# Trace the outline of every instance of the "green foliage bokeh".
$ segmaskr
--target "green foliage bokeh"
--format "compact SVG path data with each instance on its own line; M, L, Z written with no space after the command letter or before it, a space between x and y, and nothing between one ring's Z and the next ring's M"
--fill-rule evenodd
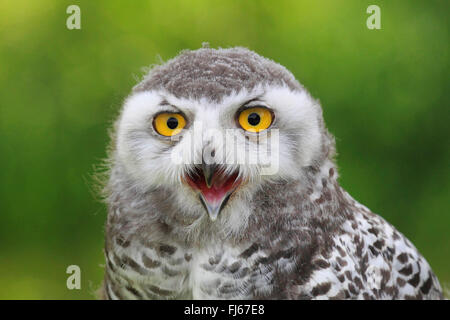
M93 166L101 163L108 143L107 130L131 88L141 76L143 67L171 58L181 50L199 48L205 40L213 47L245 46L286 66L322 103L327 127L336 136L341 184L358 200L391 222L415 244L429 262L444 286L450 282L449 107L449 45L448 1L364 1L360 0L284 1L209 1L205 0L185 1L29 1L5 0L0 5L0 299L90 299L101 282L103 273L103 226L107 210L92 190ZM66 267L72 264L80 265L82 272L82 290L66 289ZM81 7L81 30L67 30L66 7L75 3ZM366 9L371 3L381 7L381 30L368 30Z

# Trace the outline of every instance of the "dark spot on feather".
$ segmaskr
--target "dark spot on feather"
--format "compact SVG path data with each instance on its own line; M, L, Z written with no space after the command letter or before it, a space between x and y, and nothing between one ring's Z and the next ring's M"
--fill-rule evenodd
M348 262L347 264L347 261L339 257L336 257L336 260L341 267L347 266Z
M383 269L380 270L382 277L382 283L386 283L388 282L390 278L390 274L389 270Z
M341 300L345 298L345 294L344 291L340 290L342 291L338 291L340 292L334 296L328 298L331 300Z
M155 268L161 265L162 264L158 261L153 260L144 254L143 256L142 254L142 260L144 264L144 266L151 269L151 268Z
M112 285L110 285L110 288L113 293L119 300L123 300L124 298L117 289L116 286Z
M313 264L319 268L325 269L326 268L330 267L330 263L322 259L318 259L313 262Z
M408 255L405 253L401 253L401 254L397 256L397 260L404 264L405 263L408 261Z
M329 170L329 177L333 177L334 175L334 170L335 169L331 168Z
M221 258L221 255L219 254L215 255L214 257L210 257L208 261L210 265L216 265L220 262Z
M420 288L421 292L424 294L428 294L431 288L432 283L432 279L430 275L429 276L428 278Z
M126 286L126 289L130 292L136 297L140 299L142 299L142 295L135 289L130 286Z
M373 297L371 296L366 292L363 293L363 298L366 300L373 300Z
M350 298L350 294L348 290L344 290L345 295L345 299L349 299Z
M348 280L352 281L352 276L351 272L347 270L346 272L345 270L345 275Z
M403 274L404 275L410 275L412 272L412 268L411 264L408 264L408 265L400 270L399 269L399 273Z
M346 255L345 251L339 246L338 245L337 249L339 253L341 256L341 257L345 257Z
M406 283L406 281L402 278L398 277L400 278L397 278L397 283L400 287L404 287Z
M129 257L125 256L126 257L123 257L121 261L122 261L123 264L128 266L132 269L138 273L142 274L145 273L145 269L144 271L142 268L136 261Z
M358 293L356 289L351 282L350 284L349 282L348 288L350 292L354 295L356 295Z
M130 245L130 241L126 240L125 240L121 237L117 237L116 239L116 243L120 246L124 248L128 247Z
M148 286L149 290L158 295L163 296L168 296L172 294L172 292L171 291L165 290L153 285L150 285Z
M410 284L414 287L416 287L418 284L420 280L420 274L419 272L415 274L408 282Z
M390 296L391 298L395 299L398 295L398 288L397 288L394 286L387 286L385 289L386 294Z
M259 248L258 244L254 243L251 246L240 254L239 257L244 258L248 258L256 252Z
M109 259L107 259L107 264L109 268L112 272L115 272L116 271L115 267Z
M376 248L381 250L384 245L384 241L385 240L381 239L373 243L374 247L376 247Z
M371 252L374 256L378 256L379 255L379 251L376 250L373 246L369 245L369 247L368 247Z
M354 280L355 284L361 289L365 288L364 287L362 282L360 278L359 277L355 277Z
M322 283L317 285L313 288L311 292L313 296L323 295L327 293L330 289L331 287L331 283L329 282L325 282L327 283Z
M223 284L223 285L219 287L218 291L223 294L227 294L236 291L236 286L232 284Z
M159 252L165 255L171 255L175 253L177 249L178 248L169 245L165 245L163 244L159 246Z
M236 273L234 272L238 271L241 266L241 262L239 261L237 261L235 262L228 267L228 270L232 273Z

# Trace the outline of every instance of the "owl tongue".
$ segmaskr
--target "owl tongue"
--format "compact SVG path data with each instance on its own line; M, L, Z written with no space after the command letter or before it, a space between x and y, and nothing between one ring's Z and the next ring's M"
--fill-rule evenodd
M214 222L221 210L226 204L232 192L237 188L241 181L238 177L237 171L229 175L225 175L222 170L217 170L217 167L203 165L201 169L197 169L195 173L191 176L187 176L186 179L187 183L195 190L199 191L199 197L210 217Z

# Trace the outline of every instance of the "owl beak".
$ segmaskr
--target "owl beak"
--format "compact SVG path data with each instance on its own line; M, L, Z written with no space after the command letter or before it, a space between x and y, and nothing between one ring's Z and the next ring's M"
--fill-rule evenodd
M212 203L205 199L205 197L200 193L199 197L201 202L208 214L211 220L214 221L216 220L219 214L222 209L226 204L231 194L232 193L229 193L220 201L216 203Z
M185 182L196 192L201 203L211 220L215 221L224 207L225 207L232 194L241 183L241 179L238 179L239 175L236 171L230 174L225 174L223 170L221 170L219 166L203 164L201 167L196 167L194 171L185 176Z
M225 198L227 198L230 196L227 196L220 201L215 203L212 203L207 200L201 192L200 194L200 199L211 220L214 221L216 220L221 210L226 203ZM217 168L215 165L208 164L202 163L202 169L206 184L207 188L210 189L212 185L214 174Z
M213 177L216 170L216 166L214 165L207 164L203 163L202 165L202 169L206 184L208 188L211 188L212 184Z

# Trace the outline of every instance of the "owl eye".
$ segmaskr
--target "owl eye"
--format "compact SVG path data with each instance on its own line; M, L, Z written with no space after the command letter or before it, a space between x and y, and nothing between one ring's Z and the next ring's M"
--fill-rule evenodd
M245 109L241 111L238 117L238 121L241 127L245 130L251 132L259 132L265 130L272 124L273 120L273 116L272 112L268 109L264 107L251 107Z
M160 134L164 136L172 136L177 134L185 127L186 123L185 118L181 114L177 113L164 112L157 115L153 120L153 125L155 130Z

